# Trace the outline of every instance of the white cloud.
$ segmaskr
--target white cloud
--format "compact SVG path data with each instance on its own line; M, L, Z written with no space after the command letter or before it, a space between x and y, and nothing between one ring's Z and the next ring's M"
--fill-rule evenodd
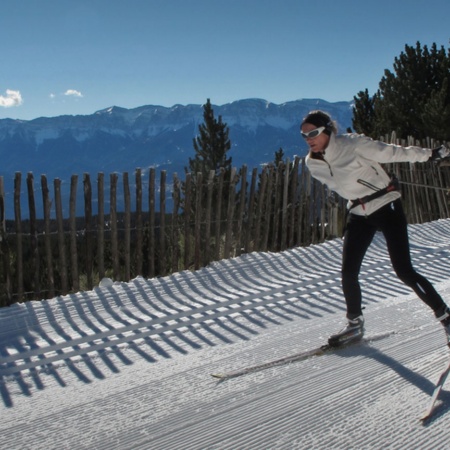
M79 91L71 89L69 89L63 94L66 96L83 97L83 95Z
M16 106L20 106L23 102L23 100L20 91L16 91L7 89L6 92L6 96L1 96L0 94L0 106L7 108L10 107Z

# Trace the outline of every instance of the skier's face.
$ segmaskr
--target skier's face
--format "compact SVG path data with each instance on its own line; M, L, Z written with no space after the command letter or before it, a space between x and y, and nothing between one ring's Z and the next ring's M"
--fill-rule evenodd
M329 135L323 132L313 137L305 137L305 139L312 152L316 153L323 152L326 148L329 142ZM304 123L301 128L301 132L306 134L318 128L318 127L312 124L308 123Z

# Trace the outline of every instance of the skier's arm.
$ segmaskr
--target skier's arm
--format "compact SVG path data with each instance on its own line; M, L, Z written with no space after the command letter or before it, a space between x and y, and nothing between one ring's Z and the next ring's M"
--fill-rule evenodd
M401 162L427 162L432 156L432 150L414 146L404 147L393 144L387 144L380 141L376 141L364 136L359 136L356 148L356 152L363 157L380 163Z

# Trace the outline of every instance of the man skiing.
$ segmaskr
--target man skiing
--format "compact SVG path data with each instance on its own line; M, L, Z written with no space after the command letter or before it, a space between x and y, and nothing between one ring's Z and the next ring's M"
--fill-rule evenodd
M309 152L306 158L306 164L312 175L348 201L348 215L344 237L342 265L342 286L347 308L347 325L339 332L330 336L328 341L331 346L339 346L362 338L364 333L364 318L362 312L362 296L358 278L364 256L377 230L383 232L393 267L399 279L412 288L416 293L433 311L436 317L443 324L450 346L450 310L430 282L413 268L410 255L406 218L402 207L401 196L396 183L394 183L379 163L408 162L422 162L449 157L450 151L444 146L432 150L418 147L402 147L373 140L363 135L352 134L338 135L336 125L328 114L322 111L312 111L301 122L301 134L308 144Z

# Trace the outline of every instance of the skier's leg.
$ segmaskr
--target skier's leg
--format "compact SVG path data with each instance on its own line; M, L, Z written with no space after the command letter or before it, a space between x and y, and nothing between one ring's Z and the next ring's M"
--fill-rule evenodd
M329 345L334 346L344 345L350 342L358 340L362 338L364 333L364 319L362 315L362 299L361 290L358 278L362 262L365 254L377 229L371 226L365 217L350 214L348 217L344 239L342 262L342 286L347 308L347 325L337 333L331 335L328 341Z
M379 217L379 224L386 240L389 253L393 267L397 275L406 285L410 286L423 301L438 315L439 311L446 308L444 301L429 281L423 276L416 272L412 265L409 246L409 241L407 227L407 222L400 199L390 204L388 208L383 208L383 215Z
M371 225L365 217L349 214L344 238L342 262L342 286L347 308L347 319L354 319L362 315L362 297L361 290L358 278L363 259L377 229Z

